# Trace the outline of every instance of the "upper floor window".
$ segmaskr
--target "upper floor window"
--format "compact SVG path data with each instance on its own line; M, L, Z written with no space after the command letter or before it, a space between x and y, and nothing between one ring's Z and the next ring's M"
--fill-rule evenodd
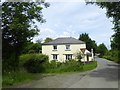
M57 45L54 45L53 48L53 50L57 50Z
M70 50L70 45L66 45L66 50Z

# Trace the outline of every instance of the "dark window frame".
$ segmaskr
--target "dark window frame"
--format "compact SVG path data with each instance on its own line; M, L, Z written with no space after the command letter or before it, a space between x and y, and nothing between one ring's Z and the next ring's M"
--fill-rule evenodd
M52 54L53 56L53 60L58 60L58 54Z
M73 55L71 54L65 54L66 60L71 60Z
M69 43L67 46L66 44L65 50L69 50L67 51L71 50L70 47Z
M57 50L57 45L53 45L53 50Z

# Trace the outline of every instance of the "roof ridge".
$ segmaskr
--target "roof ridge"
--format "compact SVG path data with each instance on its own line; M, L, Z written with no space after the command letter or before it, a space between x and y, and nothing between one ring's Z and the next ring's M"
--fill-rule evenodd
M72 37L61 37L57 38L50 42L46 43L43 44L49 44L47 45L51 44L49 45L56 44L81 44L85 43L85 42Z

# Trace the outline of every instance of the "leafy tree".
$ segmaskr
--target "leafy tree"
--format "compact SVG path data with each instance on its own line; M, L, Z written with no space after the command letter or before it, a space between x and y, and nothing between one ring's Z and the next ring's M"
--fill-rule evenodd
M106 54L106 53L108 50L105 45L104 43L103 43L99 45L98 48L98 52L100 53L100 57L101 57Z
M22 53L26 54L31 52L31 51L35 53L41 53L42 48L42 44L40 42L32 43L34 42L29 42L29 44L28 42L26 46L23 50Z
M44 21L43 16L41 10L45 7L43 6L48 7L49 5L49 4L42 1L42 2L37 3L33 2L27 3L29 2L4 2L2 5L2 43L3 49L2 53L3 60L6 60L10 58L12 53L14 57L15 56L16 57L11 59L16 61L10 61L11 62L15 62L10 66L17 67L19 62L18 57L23 49L23 48L26 43L27 42L31 41L33 36L37 34L39 30L38 30L36 25L35 24L34 20L36 20L40 22L41 23L45 22L45 19ZM33 26L34 26L34 28L30 27ZM9 61L4 61L4 62L8 62ZM14 64L16 65L13 65Z
M103 57L109 60L114 61L118 63L119 62L118 55L118 50L111 50L107 51L107 52Z
M111 44L112 50L117 49L118 50L118 54L119 64L120 62L120 1L119 0L115 0L119 2L109 2L108 1L109 0L102 0L102 3L101 1L100 3L101 0L98 0L98 2L89 2L87 3L95 4L99 6L101 7L99 8L106 8L106 16L109 18L111 18L112 16L113 20L114 28L113 29L115 33L114 34L112 37L114 39L111 40ZM104 1L106 1L108 2L106 2Z
M49 43L47 42L53 41L53 39L48 37L47 37L44 42L45 43Z
M97 49L97 45L94 40L91 40L91 39L87 33L82 33L81 35L80 33L79 40L83 40L82 41L86 42L86 47L90 52L91 50L91 48L92 50L93 48L95 53Z

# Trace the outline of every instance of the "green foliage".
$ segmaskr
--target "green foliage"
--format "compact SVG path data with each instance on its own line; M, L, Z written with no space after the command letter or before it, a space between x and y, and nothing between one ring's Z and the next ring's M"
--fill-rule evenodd
M44 70L45 73L54 72L55 72L55 70L59 68L62 63L58 62L57 62L54 60L53 60L49 63L50 62L46 62L43 64Z
M102 57L105 58L108 60L115 61L113 62L119 63L118 52L120 51L116 50L111 50L109 51Z
M78 52L76 56L76 58L79 60L77 61L81 61L82 57L82 56L81 52Z
M35 64L37 64L34 66L38 69L36 70L41 70L37 68L39 67L42 65L43 70L40 72L45 73L57 73L72 72L78 72L78 71L80 72L94 69L95 67L96 69L97 63L96 61L84 64L78 61L72 60L65 62L67 63L62 63L54 61L51 61L51 63L47 62L49 61L42 63L42 64L38 62L39 63L36 63L32 60L29 60L30 63L29 64L33 66ZM37 74L34 74L26 72L26 70L24 69L20 69L19 71L13 72L15 71L11 72L7 72L2 75L2 85L5 86L13 85L23 82L21 83L26 82L33 80L33 79L37 79ZM30 67L28 68L34 70L33 68L35 67L30 68L32 67ZM40 66L37 67L35 66L38 65ZM33 63L34 63L34 64L30 64Z
M81 35L80 33L79 40L86 42L86 46L87 50L91 51L92 48L94 50L94 54L95 53L97 49L97 45L94 40L91 39L87 33L82 33Z
M108 50L104 44L105 43L103 43L99 45L98 48L98 53L100 53L100 56L98 57L103 57L106 53Z
M41 42L31 43L33 42L29 42L25 44L27 45L24 47L24 50L22 50L22 54L23 52L25 54L30 53L31 50L34 50L34 53L41 53L42 49L42 47Z
M2 59L2 70L3 74L5 72L7 72L14 69L15 65L16 64L12 62L15 62L15 54L12 53L9 59ZM17 68L17 67L16 66L16 68Z
M35 53L35 51L33 50L29 50L28 54L29 53L30 54L31 53Z
M15 53L14 54L15 56L14 60L15 58L14 64L15 62L18 67L19 61L18 56L20 55L22 50L23 50L24 45L29 41L31 41L33 36L37 35L39 30L37 28L34 21L35 20L39 21L41 23L45 22L44 18L43 20L43 16L41 11L45 5L45 7L46 7L50 6L48 4L43 1L38 3L28 2L6 2L2 3L2 28L1 26L2 32L2 49L3 47L2 53L3 53L2 57L6 62L7 63L10 58L11 54ZM16 69L16 67L13 68ZM12 60L11 63L12 65Z
M114 25L114 28L113 29L115 33L112 35L111 42L111 47L114 53L114 50L119 50L115 52L119 53L118 54L118 63L120 63L120 1L118 0L118 2L89 2L89 3L98 5L99 6L101 7L99 8L106 8L106 16L109 18L111 18L112 16L113 20L114 21L112 21Z
M53 41L53 39L48 37L48 38L45 39L44 43L49 43L47 42Z
M25 63L23 66L28 72L35 73L41 73L39 72L44 71L44 67L43 69L42 64L43 62L40 60L35 60L31 59L26 62Z
M20 65L21 66L22 66L27 62L30 60L36 60L41 62L45 62L48 61L48 56L47 55L39 54L24 54L19 57L20 63L19 61Z
M45 71L43 72L48 73L59 73L66 72L77 71L81 70L82 66L82 63L78 62L74 60L66 61L68 62L64 63L56 62L54 59L53 61L49 62L51 63L47 62L44 64Z
M27 82L33 80L35 78L31 73L27 73L26 71L22 69L22 70L14 72L7 72L2 75L2 84L3 86L7 86L14 85L21 82Z
M90 70L94 68L95 68L97 63L92 62L88 64L85 64L85 65L82 63L78 61L72 60L67 61L66 63L62 63L54 61L53 61L50 63L46 62L44 65L45 71L43 72L48 73L57 73L70 72L74 72L83 71Z
M83 67L83 71L86 71L91 70L97 67L97 61L92 61L94 62L91 62L87 64L86 63Z

